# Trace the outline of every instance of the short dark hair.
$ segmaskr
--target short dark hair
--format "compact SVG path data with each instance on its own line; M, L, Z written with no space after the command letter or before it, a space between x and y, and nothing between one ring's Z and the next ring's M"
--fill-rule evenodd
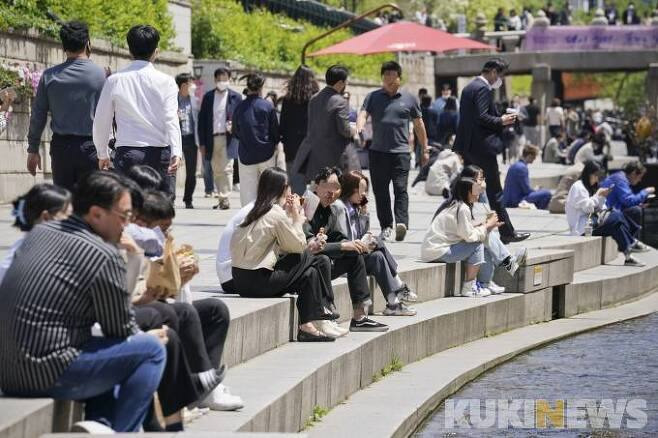
M432 97L428 94L424 94L426 95L422 95L421 100L421 106L427 107L431 105L432 103Z
M531 157L529 156L535 157L539 156L541 152L540 148L534 145L530 144L526 144L523 148L522 152L522 156L525 157Z
M319 170L314 179L315 184L319 184L320 182L325 181L332 175L336 175L339 181L342 175L342 171L337 167L324 167Z
M265 82L265 78L261 74L257 73L251 73L241 76L240 80L246 80L247 84L247 92L257 92L263 88Z
M126 176L135 182L144 190L162 190L163 179L160 173L152 167L147 165L135 165L128 169Z
M192 75L188 73L181 73L177 75L176 75L175 79L176 83L179 88L180 89L182 85L188 82L192 79Z
M143 207L144 197L144 192L138 183L129 178L125 178L125 182L130 192L131 198L132 210L134 214L141 211Z
M451 96L446 99L446 100L444 108L444 111L456 111L457 109L457 101L455 97Z
M350 73L346 66L341 65L337 64L329 67L326 72L325 77L326 84L330 86L336 85L335 84L340 81L346 81Z
M86 23L79 21L70 21L63 24L60 29L59 34L63 47L65 51L74 53L79 52L85 48L89 41L89 31Z
M22 195L13 201L13 205L14 209L12 213L15 218L14 226L25 232L29 231L34 227L35 223L40 217L42 212L45 211L52 215L64 210L71 202L71 195L69 191L64 188L47 183L41 183L33 186L26 194Z
M623 166L623 170L625 174L629 175L633 173L644 173L646 170L645 166L639 161L638 160L634 160L627 163Z
M426 88L420 88L418 91L418 95L421 96L428 95L428 89Z
M130 53L136 60L149 60L157 48L159 43L160 37L159 32L153 27L149 25L136 25L129 30L127 36L127 41Z
M122 194L129 191L129 187L124 178L118 174L107 171L95 171L89 173L81 178L77 185L73 198L73 209L75 214L79 216L87 214L92 206L97 206L108 210L112 208L114 204Z
M482 73L488 73L492 71L495 71L500 74L506 72L509 66L506 61L501 58L492 58L486 62L482 68Z
M402 68L399 63L398 63L394 61L387 61L383 63L381 67L380 74L382 76L388 71L393 71L397 72L398 76L398 77L402 77Z
M226 74L229 78L230 80L231 76L231 70L227 67L223 66L219 66L214 72L214 77L215 79L222 74Z
M359 189L360 181L365 180L368 188L369 186L369 180L361 171L353 170L342 175L340 179L341 189L341 196L344 200L350 197Z
M139 213L139 216L144 219L150 221L174 219L175 215L175 208L169 196L161 191L152 190L145 193L142 208Z

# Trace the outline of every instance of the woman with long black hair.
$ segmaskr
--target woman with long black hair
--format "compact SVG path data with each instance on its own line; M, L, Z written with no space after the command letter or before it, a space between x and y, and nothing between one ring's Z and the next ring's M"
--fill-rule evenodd
M312 239L308 245L302 226L306 219L301 208L299 196L291 193L286 172L279 168L269 168L263 172L258 183L257 197L254 206L240 226L236 228L231 240L232 273L236 291L242 296L257 298L275 297L290 293L298 293L297 305L300 322L297 339L302 342L326 342L347 334L347 330L340 327L332 321L338 317L331 309L335 308L331 283L331 263L327 256L315 254L324 248L324 242L321 237Z
M614 209L606 210L605 204L611 188L599 188L599 180L603 170L601 165L594 160L585 162L581 177L570 188L565 207L567 218L572 235L584 235L587 227L592 225L592 235L599 236L610 236L616 241L619 251L625 255L625 265L641 267L646 265L632 256L633 251L636 240L632 234L637 230L626 219L622 212Z
M292 172L293 163L300 145L306 135L308 118L308 104L312 96L319 91L319 86L315 78L314 72L308 67L302 64L295 72L286 85L286 93L282 100L282 104L280 120L280 134L286 158L286 165L291 184L292 191L300 195L306 190L306 186L303 175Z

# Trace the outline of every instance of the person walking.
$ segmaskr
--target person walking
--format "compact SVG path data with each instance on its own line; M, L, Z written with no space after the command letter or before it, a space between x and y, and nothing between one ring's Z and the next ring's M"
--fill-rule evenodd
M235 136L239 141L239 171L241 179L240 188L240 198L242 207L256 199L259 179L264 170L276 164L275 150L279 140L279 128L276 110L270 102L262 98L262 91L265 80L260 74L253 73L246 76L247 82L247 97L235 108L233 120L233 131Z
M27 138L28 146L27 171L34 176L42 167L40 148L41 139L47 120L48 113L50 113L52 134L50 152L53 183L72 192L79 177L97 168L97 151L92 138L93 118L106 78L105 71L90 60L91 46L87 23L72 21L62 25L59 34L66 57L65 62L45 70L40 79L36 95L33 102ZM106 146L110 138L108 133L107 137L97 140Z
M310 99L308 106L308 122L306 135L300 146L293 164L293 173L303 173L305 182L310 182L322 168L338 166L342 155L355 133L349 123L349 104L343 96L347 84L349 73L346 67L339 65L332 65L326 72L325 77L327 86Z
M184 157L186 174L184 194L183 200L187 209L194 209L192 201L196 185L196 175L198 151L198 139L197 132L198 110L199 108L197 99L192 92L192 76L188 73L182 73L176 76L176 82L179 88L178 101L178 112L180 123L182 138L182 145Z
M393 182L395 221L396 225L395 240L400 241L404 240L409 224L408 209L409 199L407 191L410 166L409 135L409 125L413 123L414 132L421 146L421 165L425 165L429 159L428 142L419 102L415 96L400 89L402 73L402 67L395 61L387 61L380 67L383 87L368 94L357 119L357 132L363 132L368 116L372 118L373 140L369 150L370 171L375 198L377 215L384 240L393 240L393 216L389 188L390 183Z
M234 170L234 159L238 157L236 143L232 141L232 119L235 109L242 100L242 96L229 88L231 75L231 71L225 67L219 67L214 71L215 87L204 95L199 113L198 125L199 147L201 154L204 158L204 174L206 195L212 194L213 179L218 192L219 200L218 204L212 208L230 209L229 196L232 190Z
M503 224L500 228L501 240L505 243L521 241L529 237L530 233L519 233L515 231L508 214L502 204L503 190L500 181L500 174L498 166L497 155L503 151L503 142L501 136L504 127L515 123L517 116L513 114L507 114L500 116L494 104L493 91L501 86L503 77L507 69L507 65L501 58L494 58L484 64L481 74L467 85L462 92L461 99L459 123L456 136L454 150L463 157L465 165L475 164L484 170L486 183L486 192L491 207L497 214Z
M282 100L282 105L279 130L286 158L286 167L293 192L301 196L307 190L303 175L292 171L294 161L300 146L307 133L308 123L308 111L309 101L319 90L319 86L311 69L306 66L300 66L286 85L286 93Z
M165 185L172 199L175 195L175 174L179 166L182 155L181 129L178 114L178 88L172 77L155 69L153 63L158 55L159 32L150 25L136 25L130 29L127 35L127 41L130 53L134 60L130 65L109 77L104 85L97 107L93 125L93 137L98 149L98 165L101 170L110 169L110 159L108 143L113 124L116 123L116 134L114 166L119 172L126 173L132 166L144 164L151 166L159 172L165 181Z

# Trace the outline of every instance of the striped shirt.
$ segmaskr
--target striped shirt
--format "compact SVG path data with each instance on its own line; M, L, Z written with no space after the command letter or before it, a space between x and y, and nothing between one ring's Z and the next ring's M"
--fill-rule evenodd
M99 322L106 337L123 338L139 332L130 303L130 294L126 289L126 266L116 247L105 242L79 217L73 216L63 221L53 221L39 225L30 232L17 250L13 261L0 286L3 301L0 307L0 387L5 393L15 395L35 395L50 388L80 353L80 348L92 337L91 328L95 322Z

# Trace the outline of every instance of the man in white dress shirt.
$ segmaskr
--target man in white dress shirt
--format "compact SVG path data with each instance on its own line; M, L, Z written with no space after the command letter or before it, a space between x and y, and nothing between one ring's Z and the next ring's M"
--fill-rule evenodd
M180 163L182 152L181 132L178 115L178 88L173 78L155 69L152 63L158 55L159 32L149 25L138 25L131 28L127 35L127 42L134 61L128 66L109 77L104 86L97 106L93 127L94 143L98 145L99 169L107 169L111 165L107 143L112 133L112 121L116 120L116 155L114 159L114 167L121 172L125 172L134 165L148 165L156 169L168 183L169 192L173 195L175 191L175 173Z

